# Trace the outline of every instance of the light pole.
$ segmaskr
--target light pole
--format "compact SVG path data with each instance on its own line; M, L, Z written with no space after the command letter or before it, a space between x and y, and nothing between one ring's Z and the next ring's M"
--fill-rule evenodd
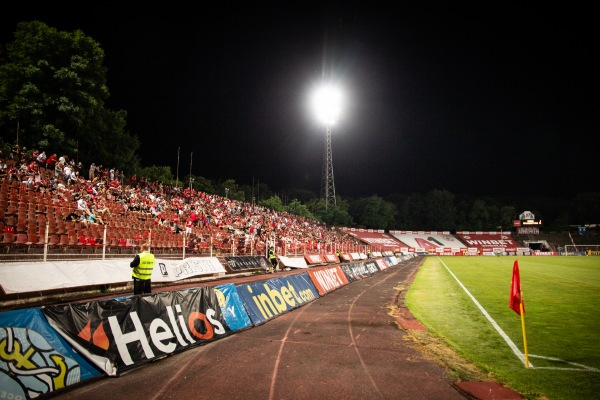
M190 191L192 188L192 184L193 180L192 175L192 166L193 156L193 152L191 152L190 159L190 171L189 186Z
M500 244L502 248L502 255L504 252L504 247L503 234L503 230L502 226L500 226L496 227L500 229Z
M315 92L313 100L313 106L320 121L324 123L326 127L326 136L323 165L321 188L321 195L325 202L325 207L336 204L335 189L332 158L331 129L332 125L336 123L340 112L341 95L339 90L331 86L326 85L321 87Z

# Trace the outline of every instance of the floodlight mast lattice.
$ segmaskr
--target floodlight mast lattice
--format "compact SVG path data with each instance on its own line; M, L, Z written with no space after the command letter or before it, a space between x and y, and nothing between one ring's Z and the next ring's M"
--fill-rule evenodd
M325 208L327 209L329 205L336 205L335 189L333 167L332 156L331 133L331 127L327 125L325 147L323 161L323 166L321 186L321 196L325 201Z
M326 129L326 137L323 164L321 187L321 196L325 201L325 208L327 209L329 205L336 205L335 187L334 180L332 154L331 127L338 119L340 108L340 95L339 91L329 86L323 86L316 92L314 100L314 105L320 120L325 123Z

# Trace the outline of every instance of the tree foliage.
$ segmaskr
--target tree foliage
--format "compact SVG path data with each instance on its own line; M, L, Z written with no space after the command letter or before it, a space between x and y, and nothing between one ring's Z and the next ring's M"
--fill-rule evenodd
M281 212L285 211L285 210L284 206L281 200L278 196L273 196L269 198L261 201L259 203L260 206L267 208L274 211Z
M160 166L152 165L152 166L140 168L138 175L143 177L151 181L159 182L164 183L171 183L173 180L173 175L169 166Z
M343 199L339 196L336 196L336 204L325 207L325 201L323 198L317 202L318 206L317 214L322 221L329 225L333 226L354 227L354 222L349 211L350 206L348 201Z
M433 190L429 191L425 197L425 223L421 229L432 230L450 230L456 228L456 216L457 212L454 203L454 195L446 190L433 189Z
M125 131L126 111L113 111L104 107L109 95L106 79L106 69L104 65L104 52L97 42L79 30L69 33L56 30L39 21L18 23L13 42L6 44L6 51L1 54L0 75L0 135L5 143L14 143L30 148L47 149L60 154L76 154L79 160L87 164L94 162L131 172L140 161L135 155L139 147L138 139Z
M316 219L314 215L310 212L307 206L301 203L298 199L293 199L286 207L286 211L290 214L301 217L306 217L312 219Z

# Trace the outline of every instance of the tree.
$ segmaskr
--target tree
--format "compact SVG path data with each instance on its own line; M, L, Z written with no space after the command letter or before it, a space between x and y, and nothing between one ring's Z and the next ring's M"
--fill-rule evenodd
M474 231L479 231L483 230L490 225L491 217L489 212L489 208L484 200L475 200L472 207L471 211L469 215L469 224Z
M245 194L242 188L241 190L238 185L234 179L228 179L221 183L216 185L218 194L224 197L241 201L245 201Z
M370 197L359 199L353 202L351 206L351 214L357 218L357 223L361 226L372 229L388 229L393 227L396 218L397 212L396 206L392 203L386 201L380 197L375 195Z
M422 230L425 222L425 205L424 196L419 193L412 193L405 201L402 206L399 217L397 227L400 226L405 230Z
M425 214L426 220L420 229L435 230L439 229L446 230L450 230L456 228L456 219L457 211L454 202L454 196L450 191L435 189L428 192L425 197Z
M214 183L210 179L200 176L192 175L192 188L197 191L206 193L211 194L216 194L217 192ZM189 187L190 177L189 175L184 178L182 187Z
M299 200L295 199L294 199L287 205L286 209L288 213L297 216L302 217L306 217L311 219L315 219L314 215L310 212L307 206L302 204Z
M353 220L347 209L338 198L335 205L329 205L326 209L324 206L320 209L319 214L320 219L327 224L331 226L346 227L350 227L354 226Z
M96 42L78 29L72 33L58 31L39 21L19 22L15 34L15 40L7 44L0 63L0 135L6 143L17 142L21 146L42 149L50 149L54 152L67 155L77 155L80 161L88 164L94 162L132 172L138 163L135 154L139 147L138 139L125 131L126 111L112 111L105 108L105 102L110 95L106 82L106 69L103 65L105 53Z
M144 167L140 169L138 175L143 177L151 181L161 182L164 184L170 184L173 180L173 175L169 166L157 166L153 165L149 167Z
M285 209L282 203L280 198L277 196L273 196L265 200L260 201L259 204L261 206L269 209L274 211L281 212L285 211Z
M600 221L600 192L590 192L577 195L572 204L571 210L571 224L578 225L583 225L591 223L598 224Z

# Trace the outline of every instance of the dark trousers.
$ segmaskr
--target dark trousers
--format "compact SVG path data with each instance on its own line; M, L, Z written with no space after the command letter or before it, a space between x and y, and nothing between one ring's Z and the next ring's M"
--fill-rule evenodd
M134 295L143 294L150 294L151 292L151 279L143 280L137 278L133 278L134 294Z

